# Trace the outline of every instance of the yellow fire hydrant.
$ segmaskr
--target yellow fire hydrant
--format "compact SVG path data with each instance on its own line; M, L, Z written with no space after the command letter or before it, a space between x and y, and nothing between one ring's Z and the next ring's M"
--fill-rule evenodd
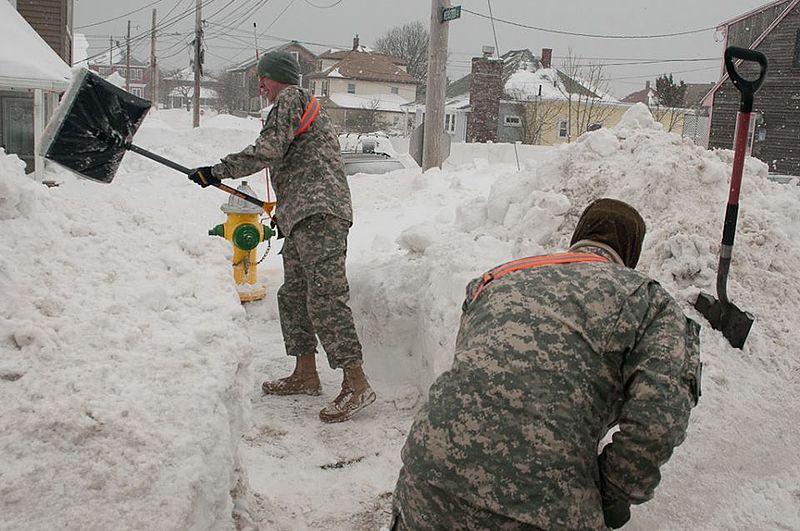
M228 201L219 208L227 215L226 223L217 225L208 231L209 235L223 237L233 244L233 276L241 302L249 302L262 299L266 294L266 286L257 283L257 267L256 248L261 241L269 241L272 235L271 228L262 224L258 217L265 212L262 208L231 195ZM250 195L256 195L244 180L237 190Z

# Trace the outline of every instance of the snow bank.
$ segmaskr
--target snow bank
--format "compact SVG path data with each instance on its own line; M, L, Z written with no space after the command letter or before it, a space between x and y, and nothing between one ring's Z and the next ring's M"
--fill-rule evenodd
M704 150L677 135L664 132L641 105L627 112L619 127L585 134L574 143L553 149L554 156L520 172L486 165L451 171L393 175L395 189L383 182L384 190L355 191L356 209L369 209L367 200L378 200L383 208L382 193L396 196L402 216L393 211L396 229L372 241L372 248L382 250L367 268L353 258L355 320L363 326L368 367L384 374L412 379L423 390L450 364L466 282L493 266L513 258L565 249L580 212L593 199L605 196L625 200L639 209L649 226L639 268L661 282L683 306L687 314L702 324L701 347L705 370L702 402L693 415L687 441L664 470L664 480L653 502L634 509L634 529L737 529L745 527L796 528L800 525L796 502L800 486L800 461L795 457L800 440L800 415L792 405L800 398L797 376L800 366L795 350L800 338L796 320L800 312L800 188L769 182L766 165L755 159L746 160L736 241L728 288L731 301L755 315L755 323L743 351L735 350L692 308L699 291L713 293L733 152ZM393 234L404 255L401 259L387 251Z
M103 185L70 179L59 188L47 189L25 177L19 160L0 151L0 266L0 487L1 527L11 529L225 529L233 527L231 490L246 484L239 467L239 446L252 379L248 369L252 350L241 338L239 321L245 317L232 283L219 281L231 275L222 241L212 241L200 230L193 239L179 225L163 221L162 204L152 196L139 205Z

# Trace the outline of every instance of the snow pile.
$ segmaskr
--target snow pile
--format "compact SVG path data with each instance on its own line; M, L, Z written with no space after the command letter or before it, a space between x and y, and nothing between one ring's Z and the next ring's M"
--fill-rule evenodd
M244 426L252 375L249 371L252 349L241 337L239 323L245 316L232 284L223 241L210 240L202 231L188 238L181 224L162 220L163 205L153 197L138 204L110 187L69 178L60 188L46 189L24 176L21 161L0 151L0 249L0 336L0 488L1 527L12 529L109 529L121 527L159 529L223 529L232 527L232 489L244 490L246 482L239 468L239 440Z
M354 268L356 304L371 354L383 358L378 368L414 379L423 390L450 363L466 281L509 259L565 249L580 212L593 199L605 196L627 201L640 210L649 227L639 268L661 282L683 306L687 314L702 324L701 347L705 367L703 400L694 412L687 441L664 470L664 481L653 501L634 510L635 529L730 529L750 526L796 528L800 525L796 499L800 488L800 463L796 456L800 438L798 413L790 405L798 401L797 316L800 311L800 188L769 182L765 163L748 158L742 187L740 215L728 288L730 299L757 319L743 351L735 350L691 307L700 290L713 293L733 152L707 151L676 135L664 132L641 104L628 111L619 127L585 134L576 143L555 149L551 158L520 173L484 167L484 181L479 167L450 172L431 171L409 182L400 192L385 190L406 206L403 219L416 218L417 225L398 227L398 242L406 257L378 255L367 271ZM386 249L388 233L375 242L375 248Z

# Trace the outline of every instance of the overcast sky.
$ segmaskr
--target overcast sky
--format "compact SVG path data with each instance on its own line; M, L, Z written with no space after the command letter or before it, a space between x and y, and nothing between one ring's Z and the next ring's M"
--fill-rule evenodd
M722 43L713 30L673 37L640 39L614 39L574 36L515 26L502 21L556 31L600 35L656 35L711 28L726 20L770 2L763 0L514 0L451 0L452 4L481 15L489 16L489 1L495 21L496 42L501 54L511 49L528 48L539 56L541 48L552 47L556 66L572 49L573 56L609 64L606 69L612 93L619 98L643 87L646 79L653 79L663 73L674 73L674 78L692 82L716 81L720 68L719 58L722 54ZM308 42L308 48L317 53L329 47L350 47L355 33L363 44L372 45L377 38L392 27L418 20L429 26L432 0L203 0L206 38L206 67L213 70L245 60L254 53L253 21L259 34L258 43L261 48L273 46L291 39ZM161 68L189 66L189 52L186 46L192 37L195 0L75 0L74 31L87 34L94 53L108 47L109 34L123 43L128 19L133 37L150 30L153 7L162 27L157 46ZM480 54L483 45L496 45L491 20L463 10L461 18L450 23L448 74L452 80L468 73L470 57ZM145 61L150 57L150 37L135 42L133 55ZM683 61L620 65L633 61L662 61L677 59Z

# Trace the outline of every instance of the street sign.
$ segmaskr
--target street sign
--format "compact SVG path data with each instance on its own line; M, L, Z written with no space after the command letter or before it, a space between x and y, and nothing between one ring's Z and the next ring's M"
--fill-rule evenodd
M460 18L461 14L461 5L457 6L454 6L442 9L442 13L441 22L443 23Z

